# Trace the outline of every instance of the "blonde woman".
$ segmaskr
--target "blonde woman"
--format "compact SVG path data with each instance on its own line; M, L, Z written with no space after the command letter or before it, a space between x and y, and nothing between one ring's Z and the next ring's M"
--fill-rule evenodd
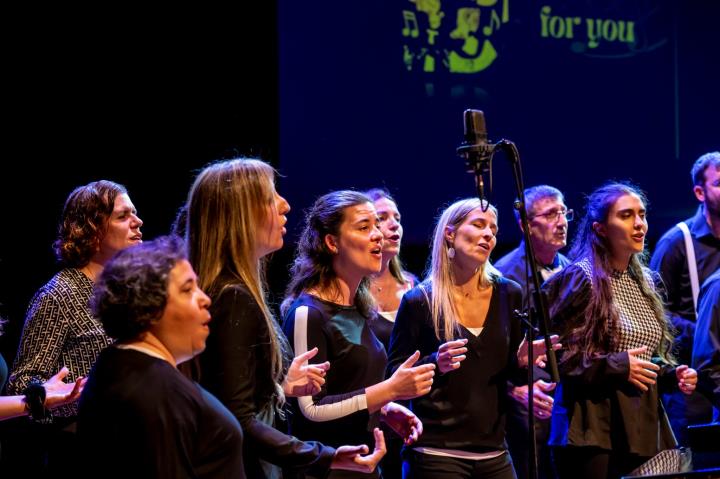
M429 273L426 279L403 297L391 337L388 374L392 374L416 349L420 350L419 364L436 364L439 374L429 394L412 400L411 408L425 425L423 435L410 451L407 447L404 456L404 469L412 478L516 478L505 441L505 403L508 399L506 388L508 379L520 381L524 373L519 368L518 351L522 337L519 323L512 311L522 308L522 295L519 285L500 276L488 260L496 244L497 214L495 207L474 198L456 201L443 212L435 228Z
M206 350L200 357L200 382L221 400L238 419L245 433L244 459L247 476L254 478L279 478L282 468L325 475L330 468L371 472L385 452L383 436L379 430L374 431L375 451L367 457L368 446L341 446L336 449L314 442L303 442L276 429L275 424L287 396L312 394L324 384L328 362L309 366L305 363L316 354L315 350L308 351L291 362L292 352L267 303L264 271L266 256L282 247L289 204L274 188L275 171L264 162L252 159L236 159L212 164L201 171L188 194L187 233L190 260L200 279L200 285L212 298L211 312L213 319Z

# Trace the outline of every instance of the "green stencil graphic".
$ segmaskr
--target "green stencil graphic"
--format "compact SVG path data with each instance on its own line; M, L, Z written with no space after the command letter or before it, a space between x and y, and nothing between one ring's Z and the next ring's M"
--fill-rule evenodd
M445 2L456 4L444 10L441 0L408 0L415 9L402 9L402 36L409 41L403 45L403 63L408 71L418 71L432 73L440 69L453 73L470 74L480 72L491 66L499 55L490 38L510 20L509 0L475 0L475 2L463 2L461 7L458 2Z

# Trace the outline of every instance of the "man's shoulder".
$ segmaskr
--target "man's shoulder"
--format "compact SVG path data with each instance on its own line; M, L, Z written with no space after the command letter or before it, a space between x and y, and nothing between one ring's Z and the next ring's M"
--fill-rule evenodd
M679 242L684 241L684 234L682 230L676 224L670 228L663 234L658 242L670 243L670 244ZM687 219L683 221L686 225L690 224L691 219Z
M701 294L712 294L717 295L720 291L720 269L706 279L702 286L702 290Z
M508 253L493 263L493 266L505 275L519 264L520 260L524 255L524 247L521 245L512 250Z
M672 253L673 258L678 253L684 256L685 252L684 245L685 240L683 231L676 225L674 225L663 234L657 243L650 262L653 269L658 269L658 261L662 261L663 257L670 255ZM684 220L686 224L690 220Z

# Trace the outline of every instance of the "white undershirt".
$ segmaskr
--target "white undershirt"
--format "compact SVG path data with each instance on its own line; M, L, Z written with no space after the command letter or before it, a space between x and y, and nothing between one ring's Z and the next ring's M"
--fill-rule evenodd
M395 311L378 311L378 314L389 321L394 323L397 315L398 310L393 310Z
M451 449L447 449L424 447L417 447L413 450L426 454L438 456L458 458L472 460L486 460L496 458L507 452L503 450L497 451L492 451L481 453L475 453L466 451Z
M477 337L478 336L479 336L484 328L485 327L480 327L474 328L464 327L470 332Z

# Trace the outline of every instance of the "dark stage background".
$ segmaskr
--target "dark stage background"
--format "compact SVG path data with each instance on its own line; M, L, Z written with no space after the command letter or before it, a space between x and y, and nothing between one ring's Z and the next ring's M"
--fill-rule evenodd
M413 272L422 273L433 219L444 203L473 194L473 182L454 152L462 137L462 110L470 107L485 110L491 139L511 138L520 150L527 185L550 182L566 192L569 206L580 209L583 195L606 179L632 179L650 193L651 246L665 229L695 210L688 169L703 152L718 149L720 98L718 91L720 1L444 1L439 12L427 1L301 2L263 0L243 3L239 10L174 9L160 12L29 12L16 14L4 64L4 153L1 191L5 218L0 248L0 313L9 320L0 348L10 363L30 296L57 270L50 248L64 199L75 186L105 177L126 185L145 225L142 229L147 240L167 232L198 168L215 159L237 155L257 155L275 164L283 175L278 186L293 207L287 245L271 262L271 287L281 294L303 211L316 196L336 188L386 186L398 197L407 235L403 256ZM494 165L495 199L500 209L501 234L496 259L520 238L511 219L513 185L506 161L499 155Z

